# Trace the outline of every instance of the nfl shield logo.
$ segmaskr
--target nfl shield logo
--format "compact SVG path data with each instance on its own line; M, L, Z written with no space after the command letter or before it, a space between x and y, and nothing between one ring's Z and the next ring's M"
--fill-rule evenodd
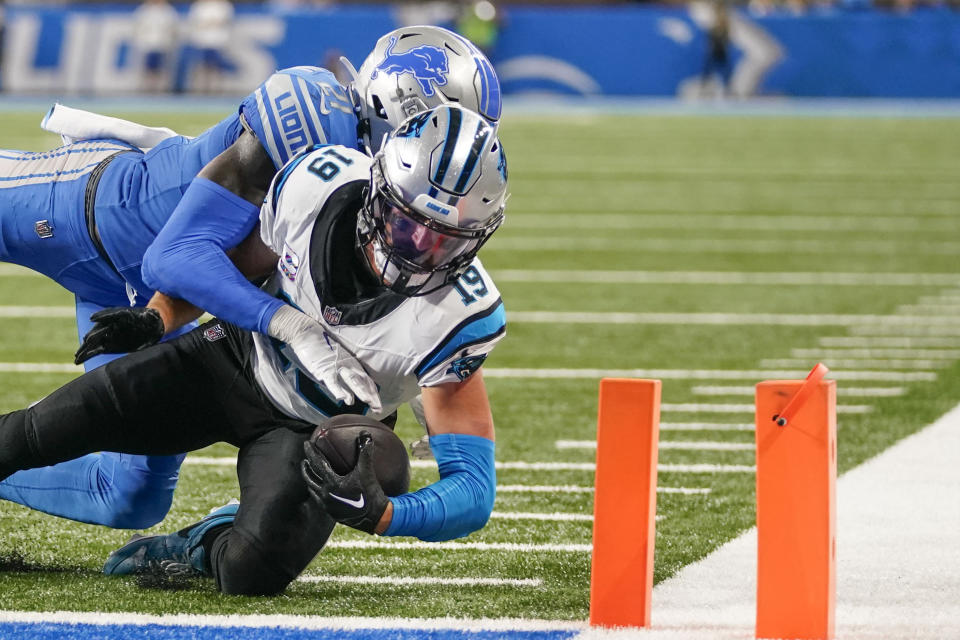
M334 307L328 306L323 307L323 318L329 325L334 326L340 323L342 316L342 312Z
M54 229L52 224L48 220L44 219L45 220L40 220L35 223L35 231L40 239L45 239L53 237L54 233Z
M225 337L225 332L223 328L220 324L217 324L212 326L205 329L203 333L204 337L207 341L212 342L219 340Z

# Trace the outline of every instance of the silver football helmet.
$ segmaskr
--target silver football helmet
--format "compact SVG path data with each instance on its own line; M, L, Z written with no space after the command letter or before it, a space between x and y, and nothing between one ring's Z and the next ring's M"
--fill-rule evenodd
M447 105L422 112L406 120L387 137L381 149L373 158L370 187L358 219L358 240L368 260L383 284L404 295L425 295L455 281L469 265L480 248L503 221L507 187L506 159L495 127L478 114L455 105Z
M382 36L357 73L345 58L344 64L354 77L350 90L359 121L358 130L363 144L371 155L378 150L384 137L409 116L443 104L456 103L478 113L494 124L499 120L501 112L500 85L492 65L482 52L468 40L448 30L434 26L411 26L397 29Z

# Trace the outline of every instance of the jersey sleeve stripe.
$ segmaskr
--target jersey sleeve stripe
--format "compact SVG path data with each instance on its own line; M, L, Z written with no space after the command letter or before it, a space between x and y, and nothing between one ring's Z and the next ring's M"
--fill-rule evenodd
M467 318L452 329L442 341L420 362L415 370L417 377L421 377L431 369L449 358L462 348L491 340L505 332L506 316L502 299L498 298L490 307Z
M316 123L316 137L313 142L316 144L325 144L330 143L332 137L327 129L324 129L325 122L329 128L330 124L330 116L322 117L316 108L319 102L309 98L309 90L308 92L308 99L304 102L306 115L308 120ZM338 144L344 144L341 142L334 142ZM307 80L302 80L305 84Z
M265 87L261 87L256 94L261 123L265 123L269 125L269 132L265 130L265 140L261 140L261 143L266 145L270 156L278 167L282 166L288 160L278 147L278 143L282 146L282 141L278 126L269 103L269 97L266 92Z
M294 76L292 84L297 98L304 122L309 132L311 144L319 142L325 142L326 138L323 135L321 123L309 109L310 100L304 97L304 88L306 84L304 79ZM318 136L318 129L321 131Z

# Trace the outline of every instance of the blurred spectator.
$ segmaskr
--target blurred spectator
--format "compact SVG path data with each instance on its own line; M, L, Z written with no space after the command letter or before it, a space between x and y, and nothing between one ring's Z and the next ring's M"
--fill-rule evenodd
M730 22L728 10L725 0L714 0L711 4L712 12L712 18L707 31L707 49L701 76L701 90L705 95L709 84L715 76L719 81L719 92L722 97L727 94L730 78L732 71L729 54L730 36Z
M162 91L169 87L172 56L176 49L179 19L176 10L165 0L145 0L134 13L136 45L143 55L143 72L141 89L147 92L154 93Z
M187 36L190 49L190 79L189 86L195 91L203 93L217 92L220 88L219 78L222 72L232 67L225 53L230 43L233 28L234 8L229 0L194 0L188 14L188 31Z
M500 15L494 4L489 0L469 0L463 5L454 30L478 46L488 57L492 57L492 53L499 35L500 25Z

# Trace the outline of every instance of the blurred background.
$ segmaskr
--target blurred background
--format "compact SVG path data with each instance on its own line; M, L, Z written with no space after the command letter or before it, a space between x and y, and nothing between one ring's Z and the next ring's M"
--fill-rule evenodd
M37 94L96 96L171 93L238 95L248 92L277 68L314 64L337 70L341 54L359 65L380 35L400 25L430 23L454 28L486 50L498 71L505 94L551 96L670 96L691 99L739 99L757 96L816 97L960 98L960 0L770 0L671 2L553 1L431 1L403 3L301 0L195 0L191 3L169 3L165 0L111 1L10 0L0 6L0 90L8 95Z

